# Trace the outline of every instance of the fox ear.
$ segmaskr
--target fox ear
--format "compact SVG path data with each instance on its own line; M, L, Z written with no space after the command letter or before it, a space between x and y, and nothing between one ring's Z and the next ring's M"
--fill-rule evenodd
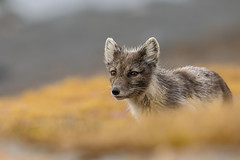
M140 51L143 55L144 53L144 56L146 60L146 61L151 62L157 63L159 58L160 52L160 48L157 40L153 37L152 37L148 39L143 45Z
M107 38L105 44L105 54L104 52L105 58L105 62L108 63L112 61L114 57L114 52L115 54L118 50L119 52L119 47L115 41L111 38Z

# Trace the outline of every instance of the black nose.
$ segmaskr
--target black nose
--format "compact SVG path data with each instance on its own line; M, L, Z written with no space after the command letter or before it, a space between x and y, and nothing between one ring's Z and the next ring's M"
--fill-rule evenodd
M112 94L115 95L119 95L120 94L120 90L118 88L114 88L112 91Z

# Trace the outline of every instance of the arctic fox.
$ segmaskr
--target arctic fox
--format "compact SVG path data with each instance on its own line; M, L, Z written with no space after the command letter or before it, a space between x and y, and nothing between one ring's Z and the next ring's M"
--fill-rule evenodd
M157 112L166 109L175 108L181 106L187 106L195 108L200 103L210 103L216 100L222 103L231 102L232 98L231 92L224 80L215 72L201 67L188 66L171 70L163 69L159 64L160 47L156 39L153 37L147 40L143 45L133 48L120 47L112 38L107 38L105 45L105 63L110 75L110 80L112 88L112 95L118 100L126 100L133 115L137 117L143 113Z

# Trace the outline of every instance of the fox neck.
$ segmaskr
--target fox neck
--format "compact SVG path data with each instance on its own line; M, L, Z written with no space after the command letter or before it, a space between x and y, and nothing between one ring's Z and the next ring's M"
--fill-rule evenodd
M131 98L126 100L129 105L129 108L133 115L137 118L140 114L145 113L145 114L155 111L153 112L158 112L160 108L164 109L165 104L166 96L165 96L167 88L163 86L166 86L164 85L159 83L157 78L157 74L156 73L152 75L150 84L149 85L145 92L140 95L136 97ZM160 70L157 72L161 74L161 76L166 76L164 70Z

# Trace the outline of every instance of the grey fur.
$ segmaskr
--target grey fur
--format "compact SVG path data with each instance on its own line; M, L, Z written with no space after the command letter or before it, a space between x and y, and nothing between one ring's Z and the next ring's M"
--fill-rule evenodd
M188 66L171 70L167 70L160 67L159 62L160 47L156 39L152 38L148 39L144 44L139 47L130 49L118 46L114 39L108 38L105 45L105 63L108 70L116 72L112 77L110 73L110 80L112 88L116 87L120 89L120 94L114 97L117 99L125 99L129 104L131 112L137 117L142 113L153 112L157 112L166 109L175 108L181 106L188 106L194 108L198 105L216 101L220 101L224 103L232 101L232 95L230 90L224 81L216 72L200 67ZM132 76L132 72L137 72L137 75Z

